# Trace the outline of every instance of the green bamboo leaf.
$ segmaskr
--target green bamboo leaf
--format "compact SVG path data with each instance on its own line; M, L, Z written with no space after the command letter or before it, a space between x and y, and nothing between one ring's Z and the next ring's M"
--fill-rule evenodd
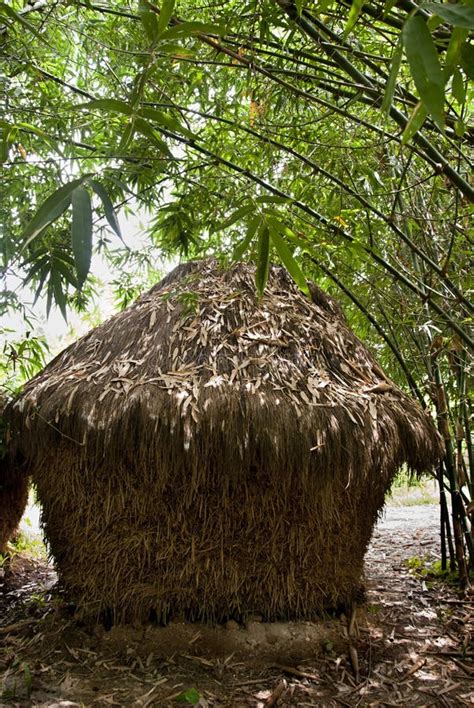
M460 61L462 48L469 34L469 30L459 27L455 27L452 31L450 40L446 52L445 58L444 77L446 82Z
M453 96L460 105L464 105L466 98L466 84L464 81L461 71L456 67L453 74L452 86L451 91Z
M65 155L64 154L63 150L62 150L58 141L36 126L29 123L20 122L17 124L18 128L22 128L31 133L33 133L44 140L51 148L61 156Z
M366 0L352 0L352 3L348 18L346 25L344 29L343 38L345 39L349 35L356 23L360 15Z
M122 241L123 243L123 238L121 232L119 223L111 199L102 184L94 180L89 180L89 183L93 190L100 199L104 208L105 216L111 228Z
M283 264L301 291L308 295L309 295L309 290L306 279L304 275L285 241L276 231L271 231L271 239Z
M176 118L170 114L158 110L151 107L145 107L139 110L139 115L150 120L157 123L161 126L178 133L182 134L191 139L195 138L194 134L186 128L182 126Z
M419 101L415 107L405 127L402 137L402 143L407 144L410 140L422 126L428 114L424 105Z
M259 230L258 257L255 278L256 286L259 293L261 296L263 293L268 279L270 262L270 236L268 227L265 223Z
M474 81L474 45L466 43L465 42L461 49L461 65L466 74L468 78Z
M91 110L96 109L107 111L120 113L126 115L131 115L133 111L132 107L126 102L115 99L97 99L86 103L79 104L73 107L76 109L87 109Z
M438 16L448 23L454 26L470 29L474 29L474 7L458 3L454 4L428 3L423 3L420 7Z
M138 7L138 12L139 16L148 38L152 42L156 41L158 34L158 22L156 14L151 11L149 4L146 0L139 0Z
M127 148L133 138L135 130L134 120L130 119L127 124L120 140L118 147L119 152L124 152Z
M392 54L390 72L387 81L381 108L384 114L388 115L392 104L398 75L402 58L403 46L400 38Z
M143 135L148 138L157 146L159 150L169 158L173 159L173 156L167 145L157 133L155 129L144 120L137 117L134 122L135 129Z
M66 322L67 320L67 298L62 286L61 276L58 270L54 269L55 270L51 270L50 281L53 296L56 303L60 309L60 310ZM51 300L50 298L48 313L51 306Z
M273 196L262 196L255 199L255 203L281 204L289 204L292 200L287 197Z
M48 255L46 255L36 260L37 256L33 259L22 264L22 267L26 267L28 265L32 266L28 271L23 281L23 285L27 285L43 268L48 266L50 260Z
M223 230L231 226L236 222L249 214L254 211L253 205L247 204L237 209L228 216L225 220L215 227L215 231Z
M78 287L77 278L75 274L71 269L68 264L63 260L59 258L54 258L51 265L51 269L55 269L60 272L67 282L69 282L72 286L76 288Z
M163 0L159 17L158 24L158 34L161 35L168 25L172 17L173 11L174 10L175 0Z
M48 197L38 210L23 232L22 237L24 241L22 248L23 249L38 235L48 226L58 218L69 207L72 192L90 175L86 175L77 179L61 187Z
M226 32L225 28L221 25L217 25L208 23L194 22L183 22L175 26L166 30L160 35L160 39L165 40L184 38L200 34L218 35L219 36L225 34Z
M247 250L251 243L254 238L258 228L261 222L261 216L255 216L250 222L247 229L246 235L243 240L238 243L233 252L232 260L236 262L241 260L243 255Z
M179 58L186 57L192 57L196 55L196 51L195 51L176 42L160 42L159 50L161 54L162 53L174 55L178 55Z
M46 310L46 314L48 318L49 316L52 304L53 296L53 286L52 279L51 276L48 282L47 293ZM38 289L36 297L38 297L39 293L39 289Z
M81 288L86 279L90 269L92 253L92 213L90 196L88 190L81 186L74 190L71 197L72 209L71 241L77 275L78 287Z
M44 269L43 269L41 273L40 279L37 286L34 297L33 302L33 307L37 302L40 296L45 282L49 272L49 267L48 267ZM47 314L49 314L49 310L47 307Z
M0 2L0 13L2 13L6 16L22 25L22 27L31 33L39 39L43 45L53 48L51 44L46 40L44 35L40 33L37 29L20 14L15 11L12 7L8 5L4 2Z
M439 62L437 50L425 21L421 16L415 15L409 18L405 24L402 33L405 50L413 79L421 100L427 111L433 118L440 129L444 131L444 76Z
M11 145L14 143L15 137L18 131L17 127L11 124L6 121L2 120L0 122L1 148L0 146L0 164L3 164L8 158Z

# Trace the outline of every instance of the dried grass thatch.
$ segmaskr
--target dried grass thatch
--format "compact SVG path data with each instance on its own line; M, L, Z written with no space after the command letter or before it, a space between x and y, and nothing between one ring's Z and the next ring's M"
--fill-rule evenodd
M423 471L437 460L441 445L432 423L414 402L388 381L372 356L350 330L337 304L314 286L312 302L300 293L283 269L272 268L264 298L256 299L253 268L242 264L225 271L213 261L183 264L131 306L66 349L27 385L9 411L12 466L18 453L26 457L42 504L44 528L64 584L86 614L112 611L119 621L155 616L159 621L181 612L192 618L220 619L255 611L267 618L311 618L326 608L349 602L360 581L364 553L388 486L401 463Z
M11 539L17 529L18 525L26 507L28 496L28 479L27 475L21 473L17 467L12 468L6 461L0 460L0 553L5 551L7 542Z

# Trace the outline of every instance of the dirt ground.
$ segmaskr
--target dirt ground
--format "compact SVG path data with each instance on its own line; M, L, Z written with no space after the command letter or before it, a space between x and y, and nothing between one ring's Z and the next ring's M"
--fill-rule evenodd
M10 567L0 569L0 706L171 706L175 705L226 706L474 706L474 595L461 599L454 588L412 571L438 557L438 507L426 504L422 506L390 506L375 531L366 561L367 602L350 618L327 619L318 623L262 623L259 617L249 617L244 627L232 622L216 627L176 622L166 627L114 628L107 632L101 627L89 628L79 625L68 614L68 606L54 588L56 579L53 569L43 561L23 555L15 556Z

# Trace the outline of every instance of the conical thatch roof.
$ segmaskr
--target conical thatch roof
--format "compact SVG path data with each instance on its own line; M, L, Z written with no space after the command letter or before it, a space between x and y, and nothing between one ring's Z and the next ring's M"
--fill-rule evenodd
M143 614L145 605L164 618L175 608L188 610L192 616L225 616L245 607L271 616L310 615L325 605L348 599L361 570L363 554L387 487L401 463L421 472L437 460L441 446L431 421L413 401L389 382L372 356L350 330L336 303L314 286L312 302L300 293L283 269L272 268L264 297L256 299L253 268L243 264L224 271L213 260L181 265L130 307L67 348L28 384L8 412L11 440L10 460L26 458L43 503L45 529L64 580L82 602L97 602L95 609L110 607L123 617Z

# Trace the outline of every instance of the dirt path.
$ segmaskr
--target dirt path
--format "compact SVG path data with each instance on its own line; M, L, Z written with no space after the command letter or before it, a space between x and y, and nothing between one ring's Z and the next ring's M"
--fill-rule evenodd
M176 623L164 628L150 627L135 629L90 630L69 619L60 596L50 596L49 588L55 580L53 572L44 563L17 557L10 571L0 578L0 696L0 706L166 706L175 704L209 706L457 706L474 705L474 619L472 598L461 602L454 591L410 574L406 561L411 558L435 560L438 552L438 510L436 506L390 507L375 532L366 563L367 603L351 624L347 618L317 623L261 623L258 617L249 618L245 628L230 622L226 628Z

